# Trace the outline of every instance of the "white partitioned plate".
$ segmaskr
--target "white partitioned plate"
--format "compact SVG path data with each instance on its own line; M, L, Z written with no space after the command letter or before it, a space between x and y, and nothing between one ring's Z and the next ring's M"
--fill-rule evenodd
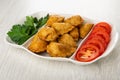
M72 56L68 58L56 57L51 57L45 52L41 54L39 54L39 55L34 53L27 49L27 48L31 41L32 37L26 41L23 45L18 45L11 41L11 40L6 34L6 42L10 45L16 47L21 48L25 50L29 53L37 57L39 57L45 59L51 60L62 61L68 61L76 64L83 65L90 64L106 56L110 54L111 50L112 51L116 44L118 39L118 33L115 28L114 24L110 23L112 26L111 25L112 29L111 36L111 41L109 43L107 48L103 54L95 59L89 62L81 62L74 59L74 57L77 51L81 45L88 36L90 33L83 39L81 40L79 40L78 44L78 48L77 49ZM55 14L57 14L65 17L66 18L72 16L72 14L64 14L56 13L52 13L41 11L42 12L38 12L31 15L29 16L33 16L39 18L45 16L49 13L50 15ZM86 18L87 17L83 17L83 19L87 22L94 23L95 24L99 22L99 21ZM24 22L25 21L25 17L20 20L21 21L16 22L16 24L20 24Z

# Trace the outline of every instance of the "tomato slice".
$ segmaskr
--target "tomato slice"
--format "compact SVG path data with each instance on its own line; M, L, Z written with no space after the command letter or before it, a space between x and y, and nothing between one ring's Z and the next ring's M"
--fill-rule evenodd
M99 54L99 50L96 46L89 44L87 45L85 45L80 48L75 56L75 59L82 62L87 62L92 60L96 58L101 54Z
M108 33L109 34L108 30L107 30L104 28L100 26L95 26L92 32L93 34L99 31L103 31Z
M88 39L90 40L86 42L86 46L88 44L96 45L94 46L98 47L100 54L102 54L104 52L105 48L103 43L97 38L91 38L93 39Z
M107 29L105 30L109 33L111 33L111 27L108 23L104 22L101 22L97 24L94 26L99 26L105 28L103 29Z
M105 22L101 22L97 24L96 24L92 31L88 37L84 42L77 52L75 56L75 59L82 62L86 62L91 61L95 59L102 54L105 50L110 40L111 26Z
M103 31L99 31L95 33L92 33L93 35L100 36L104 39L106 43L109 43L110 39L110 36L107 32Z
M94 35L90 35L86 41L85 42L89 41L90 39L94 38L99 41L100 41L104 48L108 47L107 46L107 45L104 39L100 36Z

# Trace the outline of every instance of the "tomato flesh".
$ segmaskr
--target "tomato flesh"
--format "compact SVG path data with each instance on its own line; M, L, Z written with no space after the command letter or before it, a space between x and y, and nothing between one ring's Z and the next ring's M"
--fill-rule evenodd
M104 52L105 48L104 49L104 44L101 44L103 43L96 38L93 38L91 39L87 42L86 41L86 45L89 44L95 45L95 46L99 48L100 52L100 54Z
M105 50L110 40L111 27L108 23L104 22L99 22L101 23L96 24L94 28L93 29L93 30L86 40L84 42L77 52L75 56L75 59L82 62L87 62L91 61L95 59L102 54L103 54L103 53Z
M92 36L89 36L87 40L93 39L93 38L97 40L98 41L100 41L104 48L107 46L107 45L104 39L100 36L94 35L90 35Z
M101 22L95 25L98 26L102 27L106 29L106 32L107 30L110 35L111 31L111 27L108 23L104 22Z
M104 28L100 26L95 26L93 31L92 32L93 34L97 32L102 31L107 32L109 35L109 31Z
M92 60L98 57L99 55L99 50L96 46L92 45L85 45L79 50L78 51L76 56L75 56L78 61L87 62Z
M104 39L106 43L109 43L110 39L110 37L108 33L104 31L99 31L95 33L95 35L100 36Z

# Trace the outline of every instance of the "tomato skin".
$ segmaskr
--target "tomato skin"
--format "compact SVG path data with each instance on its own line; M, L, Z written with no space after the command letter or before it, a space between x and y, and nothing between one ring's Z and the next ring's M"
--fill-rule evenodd
M100 41L104 48L106 49L107 45L104 39L100 36L94 35L90 35L86 41L88 41L93 38L94 38L99 41Z
M89 45L85 45L80 48L75 56L75 59L82 62L88 62L95 59L96 58L100 55L99 53L99 49L95 46L90 44ZM82 57L87 50L88 49L91 48L95 51L95 53L94 53L88 58L82 58ZM91 46L92 46L93 47L91 47Z
M103 31L99 31L97 32L93 35L100 36L104 39L107 44L108 44L110 40L110 36L107 32Z
M100 26L95 26L93 31L92 32L93 34L99 31L103 31L108 33L109 35L109 31L108 31L104 28Z
M105 48L104 44L100 41L99 42L98 38L91 38L93 39L88 39L90 40L86 42L86 46L88 44L96 45L95 46L99 48L100 55L101 54L104 52Z
M94 26L99 26L105 28L106 30L106 32L107 30L110 35L112 29L111 28L111 27L108 23L104 22L100 22Z
M111 31L111 27L108 23L104 22L99 22L101 23L96 24L93 29L89 36L88 37L83 43L82 45L77 52L75 56L75 59L82 62L87 62L91 61L95 59L101 55L102 55L105 50L107 46L110 41L110 38L111 34L110 36Z
M103 38L106 42L108 44L110 40L110 35L111 29L110 25L104 22L99 22L101 23L96 24L91 34L89 35L97 35L98 37L98 35L102 37L103 37ZM106 26L107 26L107 27L106 28Z

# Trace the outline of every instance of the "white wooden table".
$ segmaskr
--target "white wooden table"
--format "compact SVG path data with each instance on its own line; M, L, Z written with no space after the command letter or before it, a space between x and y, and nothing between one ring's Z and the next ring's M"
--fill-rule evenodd
M9 46L4 42L6 33L11 26L18 20L25 16L41 10L53 12L63 13L78 14L85 16L92 19L97 19L103 21L108 21L113 23L117 29L118 32L120 32L120 10L119 5L120 1L118 0L0 0L0 80L120 80L120 41L118 41L118 43L115 48L111 53L110 55L92 64L85 66L76 65L72 63L65 62L61 62L45 60L36 57L21 49Z

